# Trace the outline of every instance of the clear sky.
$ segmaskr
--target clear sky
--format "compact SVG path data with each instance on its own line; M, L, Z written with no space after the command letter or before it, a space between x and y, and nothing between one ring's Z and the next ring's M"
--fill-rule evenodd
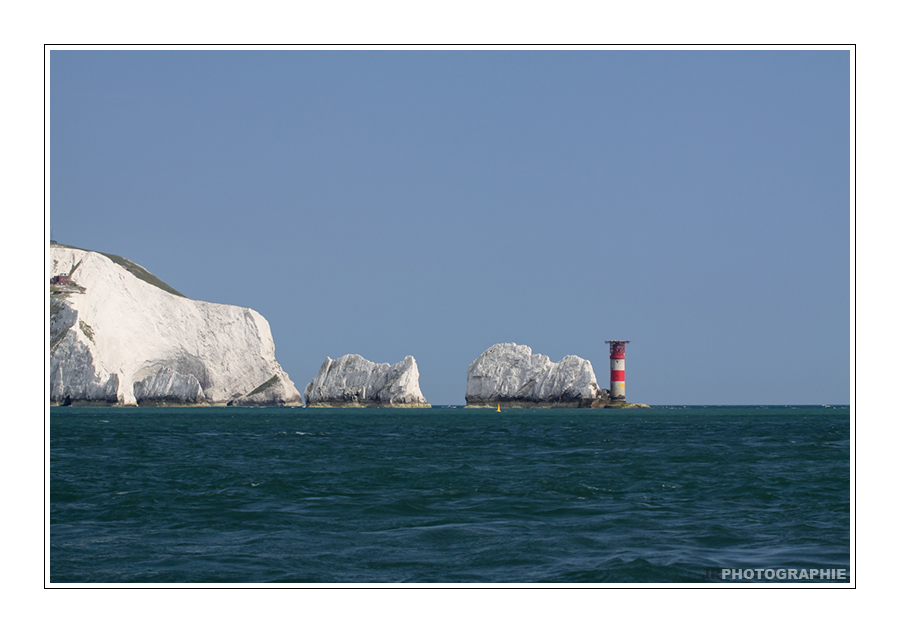
M50 55L50 225L58 242L127 256L193 299L252 307L270 321L278 360L302 392L325 358L357 353L378 363L416 356L423 395L433 404L464 404L467 366L488 347L501 341L525 344L556 362L569 353L591 360L601 386L608 386L608 339L627 339L627 399L650 404L820 404L850 402L851 69L849 51L53 51Z

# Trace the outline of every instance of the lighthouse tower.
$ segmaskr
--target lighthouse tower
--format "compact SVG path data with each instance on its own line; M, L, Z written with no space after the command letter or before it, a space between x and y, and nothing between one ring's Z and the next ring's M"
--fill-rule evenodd
M610 345L610 400L614 402L625 402L625 345L631 341L611 340L613 341L604 341Z

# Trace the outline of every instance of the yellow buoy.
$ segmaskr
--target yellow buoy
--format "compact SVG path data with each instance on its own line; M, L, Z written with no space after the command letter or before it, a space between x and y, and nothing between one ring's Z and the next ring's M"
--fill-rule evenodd
M497 412L501 412L501 409L499 404L498 403Z

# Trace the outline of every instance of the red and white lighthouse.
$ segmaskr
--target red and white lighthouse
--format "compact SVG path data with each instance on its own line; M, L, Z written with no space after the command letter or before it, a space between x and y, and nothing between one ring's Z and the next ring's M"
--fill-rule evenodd
M631 341L611 340L613 341L604 341L610 345L610 401L625 402L625 345Z

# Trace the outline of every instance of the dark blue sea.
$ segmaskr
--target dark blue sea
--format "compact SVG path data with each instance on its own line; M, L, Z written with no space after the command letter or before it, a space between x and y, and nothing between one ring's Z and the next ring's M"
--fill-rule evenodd
M429 410L232 408L53 408L50 415L49 582L58 583L722 583L721 570L842 569L850 576L850 407L773 407L661 407L648 410L505 410L437 408Z

